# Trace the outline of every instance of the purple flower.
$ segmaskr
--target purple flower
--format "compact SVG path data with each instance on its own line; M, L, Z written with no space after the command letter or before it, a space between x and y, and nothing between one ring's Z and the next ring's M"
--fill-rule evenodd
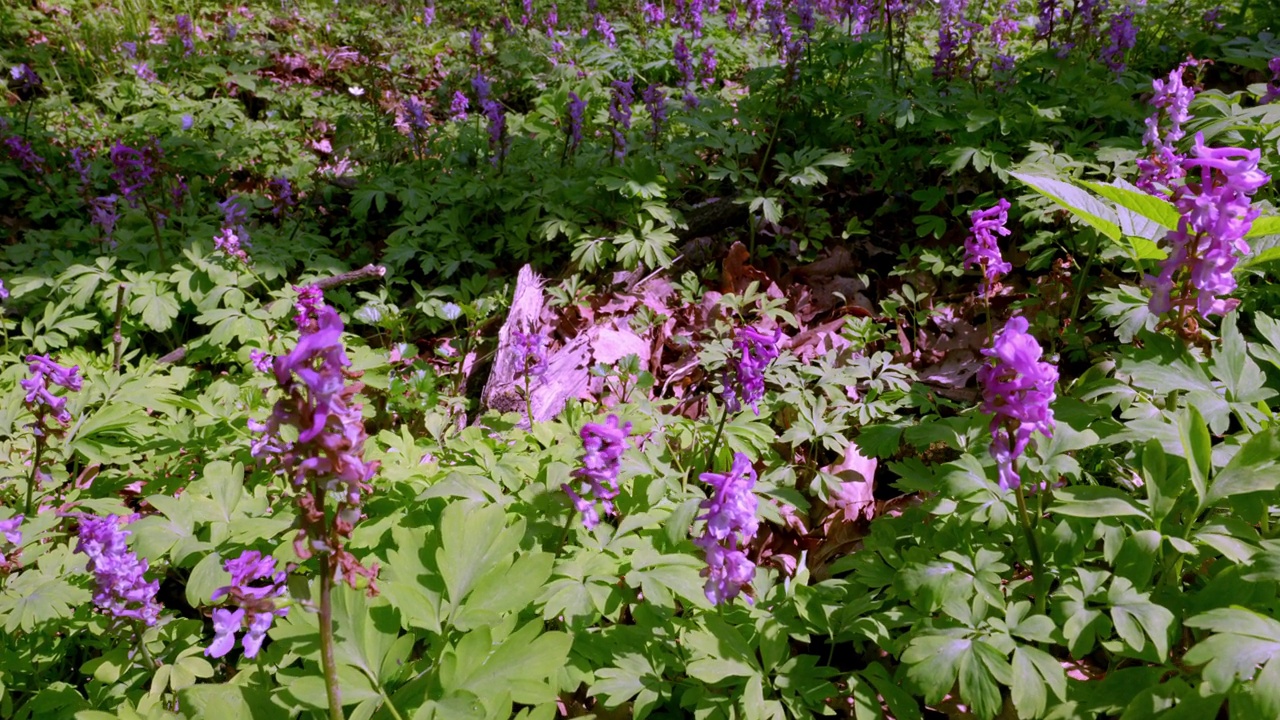
M3 282L3 280L0 280L0 301L7 300L10 296L10 294Z
M649 132L651 139L656 143L660 135L667 116L667 99L665 90L659 85L652 82L643 92L642 97L651 120L651 124Z
M105 239L110 239L118 219L117 206L119 195L111 194L89 200L91 222L102 230Z
M236 228L224 226L213 238L215 248L229 257L247 265L250 261L241 237L237 233Z
M250 356L251 364L257 372L264 373L268 373L272 372L273 363L274 357L264 351L255 348L250 350Z
M16 558L21 553L22 534L19 528L24 519L24 515L18 515L6 520L0 520L0 534L4 539L4 543L14 547L0 552L0 573L11 573L17 566Z
M1184 313L1194 298L1196 310L1202 317L1229 312L1239 301L1223 298L1235 290L1236 283L1232 272L1240 257L1251 251L1244 238L1260 211L1251 205L1251 196L1270 181L1269 176L1259 170L1260 151L1234 148L1210 148L1204 145L1203 134L1196 134L1192 157L1181 161L1188 181L1173 191L1173 202L1180 214L1178 228L1167 233L1168 254L1157 277L1147 279L1154 292L1149 304L1152 312L1165 313L1177 305ZM1179 276L1183 279L1182 294L1176 301L1171 297Z
M158 76L149 67L147 61L141 61L130 65L137 77L145 82L158 82Z
M1029 323L1025 318L1018 316L1010 319L994 339L992 348L983 349L983 354L995 362L983 366L978 373L983 392L983 411L993 415L990 427L992 435L991 453L997 462L1000 486L1007 490L1021 484L1014 462L1025 451L1035 431L1051 438L1055 426L1054 415L1050 405L1055 397L1054 387L1058 378L1058 371L1051 363L1041 361L1042 350L1035 338L1028 334Z
M433 1L424 6L422 13L422 19L424 27L430 27L434 22L436 18L436 8Z
M1183 75L1186 69L1200 64L1196 59L1188 59L1173 70L1164 81L1157 79L1152 82L1154 94L1150 102L1157 110L1145 120L1146 128L1143 138L1144 146L1151 148L1149 156L1137 160L1140 175L1136 185L1150 194L1167 197L1176 181L1184 176L1183 159L1175 144L1185 136L1183 125L1192 118L1188 108L1195 95L1194 91L1183 83ZM1162 118L1168 118L1168 127L1161 133Z
M782 331L779 327L771 338L751 327L742 327L737 330L734 345L738 355L730 360L725 383L725 398L726 406L730 412L738 412L743 405L750 405L755 413L759 414L758 403L763 397L765 389L763 372L779 354L777 343L782 339Z
M304 560L316 552L327 554L338 569L337 576L356 588L360 576L373 581L377 568L364 568L343 545L361 516L362 497L371 490L370 482L379 464L362 459L366 435L360 406L351 402L360 385L347 385L345 369L351 366L342 342L343 324L336 311L322 304L314 309L315 319L300 323L302 333L293 351L273 359L272 370L283 393L265 422L250 421L249 428L260 435L250 448L255 457L271 456L293 485L299 527L293 550ZM329 497L337 503L332 515L326 508ZM287 434L280 432L286 426L295 429Z
M155 597L159 587L159 580L147 582L144 576L148 569L147 561L138 559L134 553L128 550L125 539L130 533L120 527L121 519L117 516L98 517L83 515L80 519L78 543L74 551L83 553L89 557L87 569L94 574L95 586L93 602L103 611L117 619L139 620L149 626L156 624L161 608Z
M703 87L710 87L714 82L717 63L715 48L711 46L707 46L703 51L700 57L700 65L698 73Z
M483 32L477 27L473 27L470 32L470 46L473 53L477 56L483 56Z
M1008 218L1007 213L1010 207L1010 202L1002 198L994 207L983 210L970 211L971 233L965 240L965 251L964 268L980 267L984 275L980 290L984 296L989 296L995 285L1003 275L1011 271L1011 264L1003 260L997 236L1009 236L1011 231L1005 227Z
M1260 98L1260 102L1264 104L1273 102L1280 99L1280 57L1274 57L1268 63L1268 68L1273 75L1267 86L1265 94Z
M234 635L247 623L248 629L242 639L245 657L252 658L256 656L275 617L287 615L289 607L277 607L276 599L285 594L286 572L276 570L276 560L269 556L262 556L257 550L244 551L239 558L225 561L224 567L231 576L231 585L222 587L214 592L211 599L216 601L225 596L237 609L233 611L223 608L214 610L215 639L204 653L212 657L222 657L234 647Z
M581 143L583 138L582 134L585 111L588 105L587 101L582 99L574 92L570 91L568 97L568 113L569 123L567 133L568 151L574 151Z
M44 158L37 154L27 140L17 135L8 135L3 142L7 153L10 158L21 165L28 172L43 174L44 170Z
M529 332L525 333L517 330L512 333L512 339L518 374L529 377L540 377L546 373L548 366L546 355L546 349L548 337L542 333Z
M300 332L314 332L317 325L320 310L325 306L322 289L313 284L302 286L292 286L297 295L295 306L296 314L294 319L296 326Z
M31 99L42 89L43 82L40 76L26 63L22 63L10 69L11 82L9 84L11 90L23 99Z
M218 234L214 238L215 247L226 255L247 265L250 260L245 249L250 246L248 240L248 232L244 225L247 219L247 212L239 201L239 197L232 195L218 205L224 213L222 226Z
M190 55L194 49L194 42L193 37L194 29L190 17L184 14L176 15L175 21L177 34L185 50L185 55Z
M600 33L605 43L611 49L616 49L617 43L613 27L602 14L596 14L594 20L594 28L596 32Z
M706 552L707 568L700 573L707 579L704 589L708 601L715 605L732 600L739 595L743 586L749 584L754 577L755 567L742 550L756 535L759 523L757 517L758 501L753 491L757 476L750 460L744 453L736 453L729 473L701 473L700 480L712 486L712 496L699 505L706 513L696 519L706 521L705 533L693 541Z
M188 114L181 115L180 124L182 131L187 131L191 130L194 124L194 119L192 115Z
M110 159L114 167L110 177L116 181L122 195L131 207L136 207L143 191L149 187L158 172L157 164L162 155L158 142L153 137L151 142L141 149L136 149L120 143L115 144L110 152Z
M506 117L504 109L501 104L494 100L486 99L481 102L482 109L487 121L491 159L496 166L505 154Z
M464 121L468 118L469 100L462 91L459 90L454 92L450 108L450 114L452 119L456 121Z
M91 168L90 162L92 158L91 154L82 148L78 147L73 147L70 152L72 158L71 167L77 174L81 184L82 190L87 191L92 183Z
M415 95L405 99L402 103L402 107L409 130L411 138L417 141L423 139L431 126L425 115L425 106Z
M673 51L674 62L678 71L682 77L682 85L687 87L695 83L695 76L692 55L682 35L677 37Z
M53 361L46 355L29 355L25 357L31 377L19 381L20 386L26 391L24 402L36 418L34 429L37 435L42 436L47 432L48 426L46 417L50 415L62 426L68 426L72 417L65 407L67 401L66 397L54 395L49 387L50 383L73 392L81 391L82 383L78 366L64 367Z
M584 526L589 530L600 522L595 503L600 503L606 515L616 514L613 501L619 493L618 478L622 455L628 447L627 440L631 427L631 423L620 424L617 415L610 415L603 424L597 423L587 423L580 432L584 450L581 466L572 473L580 482L580 495L568 484L562 485L562 489L571 499L576 510L582 513Z
M626 156L627 149L626 133L631 127L631 106L634 102L633 86L632 81L615 81L611 83L612 91L609 107L609 116L613 124L611 128L614 144L614 156L620 159Z
M665 11L662 4L651 2L645 2L642 9L647 24L657 27L661 25L665 20Z
M269 186L272 192L273 209L272 214L278 216L297 206L298 202L291 183L287 177L277 176L270 181Z
M127 59L136 59L137 51L137 42L125 41L120 44L121 50Z
M1121 11L1112 16L1108 29L1109 45L1101 52L1101 58L1108 67L1118 75L1126 69L1125 59L1128 51L1136 45L1137 31L1133 24L1134 16L1133 6L1126 5Z
M477 73L476 77L472 81L472 86L478 100L481 104L490 98L492 92L490 83L482 73Z

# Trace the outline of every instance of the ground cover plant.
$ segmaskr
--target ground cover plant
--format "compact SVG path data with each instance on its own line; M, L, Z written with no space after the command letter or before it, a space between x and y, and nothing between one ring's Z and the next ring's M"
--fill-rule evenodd
M41 0L0 6L0 512L0 718L664 718L1280 718L1280 319L1274 309L1280 242L1280 38L1268 3L843 0L220 2Z

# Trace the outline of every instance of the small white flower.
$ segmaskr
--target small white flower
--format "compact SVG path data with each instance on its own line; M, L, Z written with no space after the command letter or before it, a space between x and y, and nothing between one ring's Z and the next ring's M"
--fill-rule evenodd
M365 91L362 87L358 86L352 86L348 88L350 93L351 94L356 97L364 96Z

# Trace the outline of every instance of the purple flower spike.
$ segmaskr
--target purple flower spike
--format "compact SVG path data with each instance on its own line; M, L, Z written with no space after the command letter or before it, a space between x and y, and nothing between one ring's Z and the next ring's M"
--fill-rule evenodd
M257 550L244 551L239 558L225 561L224 567L231 576L231 585L219 588L211 595L214 602L225 596L237 609L233 611L223 608L215 609L213 614L215 638L204 654L213 657L222 657L234 647L234 635L247 623L248 629L242 640L245 657L252 658L256 656L275 617L287 615L289 607L277 607L276 599L285 594L286 572L276 570L276 560L269 556L262 556Z
M782 338L782 329L776 329L772 337L764 334L751 327L738 328L734 344L738 354L730 360L725 390L726 407L731 412L738 412L744 404L751 406L755 414L759 414L758 403L764 396L764 371L779 354L777 344Z
M613 81L609 109L609 115L612 122L611 132L613 137L615 157L620 159L626 156L627 148L627 139L626 134L631 126L631 106L634 102L633 81Z
M71 420L71 414L65 409L67 398L53 394L49 386L50 383L74 392L81 390L82 384L78 366L64 367L51 360L48 356L27 355L26 359L31 377L19 381L20 386L27 391L23 401L36 417L35 430L41 437L50 428L46 419L50 415L62 426L68 426Z
M1012 270L1011 264L1003 260L996 235L1007 236L1012 232L1005 227L1008 218L1007 213L1010 207L1010 202L1002 198L994 207L983 210L975 210L970 212L971 226L971 234L965 239L965 251L964 268L978 267L982 269L984 275L981 287L982 296L989 296L1001 277Z
M754 579L755 566L742 551L756 535L759 522L757 518L758 501L753 491L757 476L750 460L744 453L736 453L729 473L701 473L700 480L712 486L712 496L700 504L700 508L708 512L696 519L706 521L705 533L693 542L706 552L707 568L702 571L702 576L707 578L704 591L709 602L715 605L732 600L740 594L742 588Z
M548 366L546 355L546 348L548 337L542 333L514 331L512 339L514 346L517 369L517 373L531 377L540 377L546 373Z
M620 492L618 480L622 455L628 447L627 438L630 433L631 423L620 424L617 415L610 415L603 424L590 422L584 426L580 433L584 449L581 466L572 473L580 482L581 495L568 484L562 485L562 489L571 499L576 510L582 514L584 526L588 529L593 528L600 522L595 503L600 503L606 515L616 514L613 502Z
M78 541L75 551L86 554L89 558L87 569L94 574L95 586L93 601L100 609L117 619L139 620L150 626L157 622L161 608L155 598L159 588L159 580L147 582L144 576L148 569L147 561L138 559L134 553L128 550L125 539L130 533L120 527L121 519L117 516L97 517L85 515L81 517Z
M3 280L0 280L0 301L7 300L10 296L10 294L3 282Z
M575 93L571 91L569 95L568 109L569 125L567 133L568 143L568 149L572 151L577 149L583 140L582 134L585 111L588 105L587 101L582 99Z
M658 84L652 83L643 92L642 97L651 120L649 134L652 141L657 142L667 118L667 98L665 90Z
M0 573L8 574L18 567L17 558L21 551L22 537L20 527L24 519L24 515L18 515L5 520L0 520L0 537L3 537L4 542L0 544L12 546L12 548L0 550Z
M1273 75L1267 86L1265 94L1260 98L1260 102L1264 104L1270 103L1280 99L1280 56L1272 59L1268 62L1268 68Z
M465 94L460 90L454 92L450 107L450 114L452 119L456 121L464 121L468 118L469 100Z
M317 326L317 320L320 309L324 307L323 291L315 284L303 286L293 286L298 298L295 303L295 309L297 313L294 318L296 326L301 332L313 332Z
M1054 415L1050 405L1054 400L1058 371L1051 363L1041 361L1043 351L1035 338L1028 334L1029 322L1021 316L1011 318L994 340L992 348L983 349L983 354L995 361L980 368L978 375L983 391L983 411L993 414L990 430L993 436L991 452L997 462L1000 486L1005 489L1019 487L1020 479L1015 467L1016 460L1026 449L1034 432L1038 431L1051 438L1055 425Z

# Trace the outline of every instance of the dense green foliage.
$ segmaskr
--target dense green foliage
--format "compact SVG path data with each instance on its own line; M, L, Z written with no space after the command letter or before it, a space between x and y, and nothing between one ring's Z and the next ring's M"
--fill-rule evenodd
M693 26L693 0L665 5L661 22L632 0L548 3L492 2L214 2L44 0L0 6L0 274L0 524L0 574L0 718L330 717L333 688L351 718L931 718L1280 718L1280 320L1274 319L1280 226L1275 182L1256 189L1226 313L1152 312L1152 289L1185 211L1179 199L1137 190L1153 85L1185 61L1194 97L1179 146L1260 150L1256 171L1280 177L1280 28L1266 3L1050 4L1060 25L1040 34L1035 3L757 3L722 0ZM377 577L336 573L325 550L296 545L299 491L256 425L293 396L280 363L319 332L293 320L300 293L317 281L341 318L364 459L378 463L343 549ZM1013 316L1024 317L1056 373L1053 435L1038 434L1017 463L1022 488L1001 482L981 375L992 340ZM757 570L736 600L712 605L704 586L707 473L729 473L739 452L753 463L760 530L743 549ZM262 651L208 654L232 561L248 550L273 556L288 578ZM87 518L117 516L156 591L158 621L124 621L104 612L83 538ZM632 425L614 514L588 529L563 490L581 463L583 427L613 414ZM971 213L1012 201L1001 249L1013 270L991 289L964 260ZM481 394L515 329L548 338L551 370L522 375L509 408ZM728 408L745 326L783 331L758 407ZM44 414L24 386L37 354L80 369L82 387L63 390L69 423ZM547 277L546 306L527 327L504 326L525 264ZM938 61L940 16L956 6L970 24L954 55ZM535 414L531 395L561 381L575 386L561 411ZM1112 55L1125 8L1136 13L1134 42ZM1012 21L1003 46L989 36L1001 16ZM586 101L577 139L570 101ZM294 427L272 439L306 444Z

